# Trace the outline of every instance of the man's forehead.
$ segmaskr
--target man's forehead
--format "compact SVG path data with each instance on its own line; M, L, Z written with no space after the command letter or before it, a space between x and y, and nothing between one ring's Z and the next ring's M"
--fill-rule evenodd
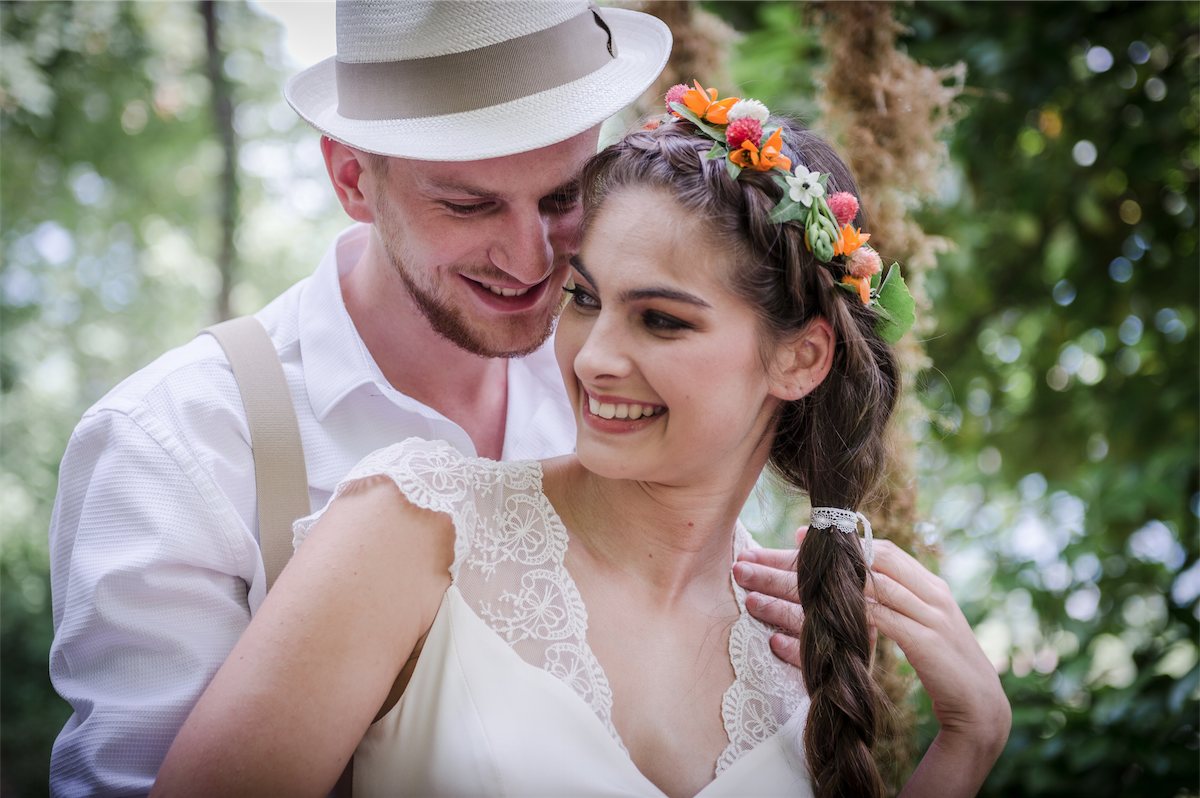
M552 163L520 161L521 155L470 162L425 162L409 161L415 185L421 190L434 193L453 193L494 197L519 196L531 194L540 196L574 188L582 162L564 158Z
M586 160L595 153L599 132L598 126L566 140L533 150L484 160L466 161L406 161L418 187L430 190L464 190L468 193L485 193L492 196L529 193L548 194L571 186Z

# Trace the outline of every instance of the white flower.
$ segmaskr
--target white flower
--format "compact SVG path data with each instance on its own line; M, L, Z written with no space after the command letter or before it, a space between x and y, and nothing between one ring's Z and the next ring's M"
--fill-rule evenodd
M811 207L813 199L824 196L825 191L824 187L819 181L821 174L814 171L810 172L804 164L798 164L794 170L794 176L789 176L784 178L789 188L788 192L791 199L807 207Z
M765 105L759 101L752 99L744 99L739 101L732 106L727 114L727 118L729 122L733 121L740 118L751 118L755 119L761 123L765 123L769 116L769 111Z

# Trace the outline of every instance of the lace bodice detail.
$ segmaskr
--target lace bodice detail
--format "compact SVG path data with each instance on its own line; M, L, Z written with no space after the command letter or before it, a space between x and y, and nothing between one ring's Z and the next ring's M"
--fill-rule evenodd
M590 707L617 743L624 747L611 719L613 698L606 675L587 642L588 613L577 587L565 565L569 534L542 489L542 469L537 461L501 462L464 456L445 442L410 439L367 456L337 487L334 499L353 481L377 474L391 478L412 504L449 515L456 531L451 580L475 614L529 664L549 672L573 690ZM729 655L736 678L723 697L721 712L729 743L715 765L718 775L742 755L774 734L800 706L804 697L799 673L777 660L768 648L771 630L746 613L744 590L732 583L740 613L730 630ZM299 545L325 510L296 522L294 544ZM735 536L734 555L754 542L739 523Z

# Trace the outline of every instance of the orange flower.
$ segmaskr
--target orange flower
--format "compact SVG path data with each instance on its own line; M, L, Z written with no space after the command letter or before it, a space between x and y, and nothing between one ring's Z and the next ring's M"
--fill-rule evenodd
M764 172L776 168L791 170L791 160L782 153L781 129L777 128L763 144L761 149L753 144L751 140L743 141L740 148L731 152L729 156L731 161L738 166Z
M834 245L834 255L844 255L849 256L870 239L870 234L862 233L861 229L857 229L848 224L840 230Z
M735 97L718 100L718 90L714 88L706 89L695 79L693 89L687 89L682 98L683 104L701 119L716 124L726 124L728 120L727 116L730 108L740 100Z
M847 275L842 277L842 283L852 286L856 289L863 304L867 306L870 302L870 278L856 278L850 275Z

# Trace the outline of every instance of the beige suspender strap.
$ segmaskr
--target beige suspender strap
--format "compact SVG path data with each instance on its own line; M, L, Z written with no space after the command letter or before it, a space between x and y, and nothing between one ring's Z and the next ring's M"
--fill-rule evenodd
M249 428L255 471L260 548L262 552L269 591L292 553L292 522L311 512L305 463L296 414L278 355L270 338L261 324L251 315L222 322L205 329L221 344L229 361L242 398Z

